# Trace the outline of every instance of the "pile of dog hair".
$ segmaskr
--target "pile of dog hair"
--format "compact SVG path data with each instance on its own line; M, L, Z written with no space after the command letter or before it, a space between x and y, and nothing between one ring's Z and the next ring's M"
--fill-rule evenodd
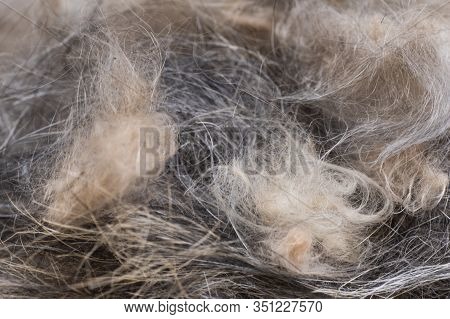
M400 297L441 298L450 297L450 209L447 205L450 164L450 2L442 0L135 0L129 1L11 0L0 1L0 297L85 298L201 298Z

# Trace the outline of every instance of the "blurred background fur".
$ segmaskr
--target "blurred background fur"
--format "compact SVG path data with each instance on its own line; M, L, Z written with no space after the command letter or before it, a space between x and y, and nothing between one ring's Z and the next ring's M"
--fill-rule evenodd
M450 2L441 0L279 0L121 0L101 1L37 0L0 0L0 296L6 298L30 297L53 298L218 298L396 297L443 298L450 296L450 212L448 208L450 103Z

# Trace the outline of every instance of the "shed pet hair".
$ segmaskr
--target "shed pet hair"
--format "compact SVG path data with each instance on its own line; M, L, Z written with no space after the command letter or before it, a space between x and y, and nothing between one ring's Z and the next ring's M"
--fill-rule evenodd
M450 212L448 206L450 119L450 5L449 1L265 0L136 0L130 1L0 0L0 286L0 298L264 298L349 297L353 298L392 297L450 298Z

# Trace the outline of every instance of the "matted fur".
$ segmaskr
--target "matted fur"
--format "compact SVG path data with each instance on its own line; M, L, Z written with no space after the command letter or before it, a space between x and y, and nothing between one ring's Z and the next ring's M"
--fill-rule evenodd
M450 105L450 5L446 1L266 0L188 0L84 1L0 1L1 75L0 149L1 153L0 198L0 297L120 297L124 298L207 297L448 297L450 281L449 224L448 196ZM147 137L156 137L158 142L149 149Z

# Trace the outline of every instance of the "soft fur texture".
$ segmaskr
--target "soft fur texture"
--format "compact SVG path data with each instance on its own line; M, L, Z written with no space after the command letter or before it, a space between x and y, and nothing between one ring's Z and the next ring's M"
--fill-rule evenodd
M450 293L450 221L448 208L450 103L450 4L445 1L269 0L161 0L108 1L0 1L0 60L1 78L0 147L2 168L0 178L0 297L119 297L123 298L210 297L284 298L289 297L448 297Z

